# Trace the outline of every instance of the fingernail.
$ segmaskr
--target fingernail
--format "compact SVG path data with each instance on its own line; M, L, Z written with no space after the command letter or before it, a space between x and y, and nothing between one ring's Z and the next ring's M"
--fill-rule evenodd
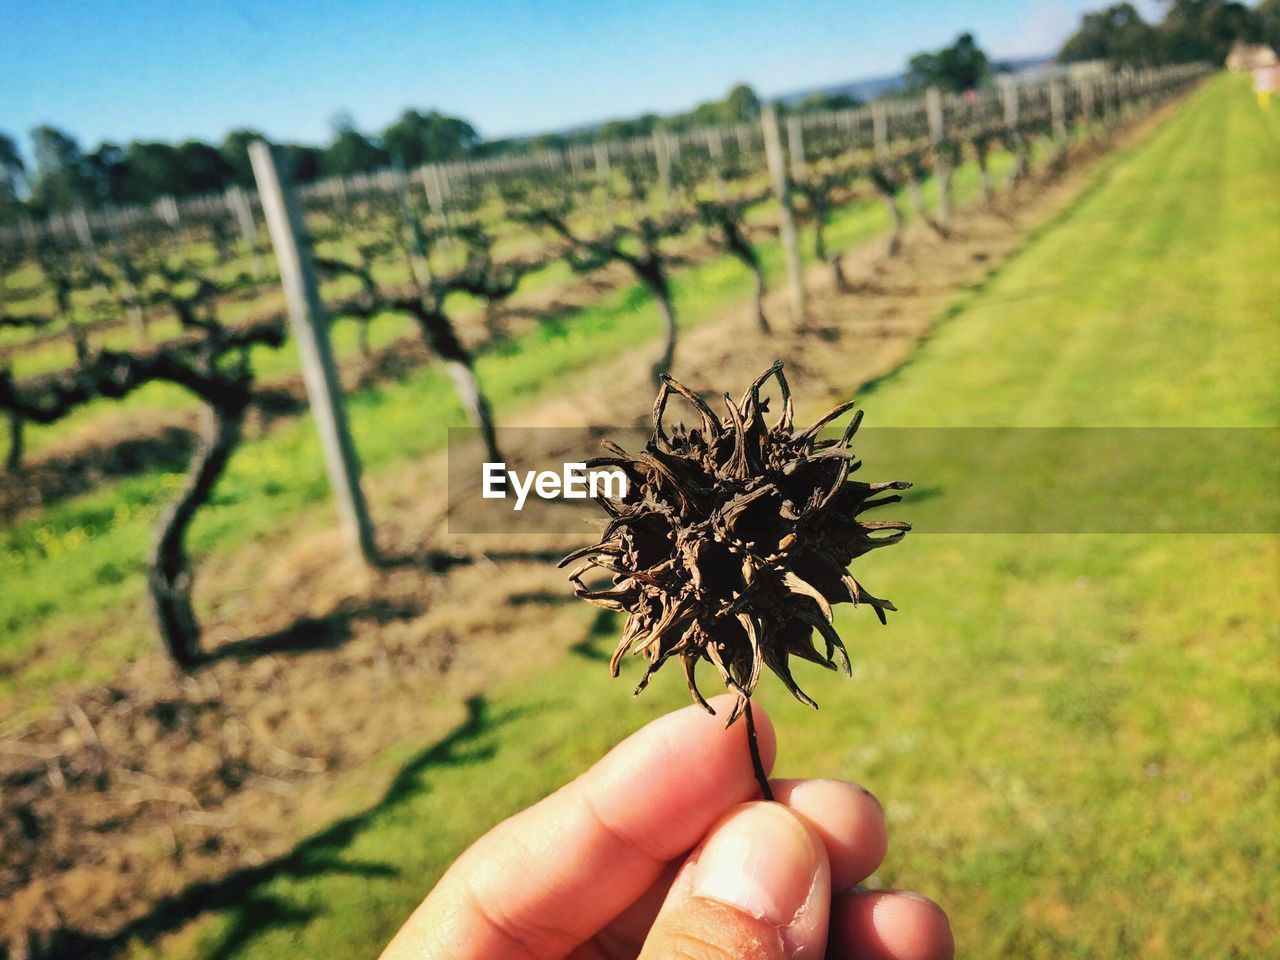
M808 900L818 866L818 857L808 833L796 817L778 803L756 802L744 805L714 828L708 841L699 855L693 879L693 893L734 907L755 917L783 926L790 924Z
M888 891L894 896L915 902L925 904L932 907L937 907L936 903L930 899L922 895L912 891L896 890L897 889Z
M884 809L883 805L876 795L864 787L858 785L859 788L865 796L871 800L879 810L883 813Z

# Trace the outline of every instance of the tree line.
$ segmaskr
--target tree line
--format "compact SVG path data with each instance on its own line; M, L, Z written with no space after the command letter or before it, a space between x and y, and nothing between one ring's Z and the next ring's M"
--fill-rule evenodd
M218 145L192 139L178 144L138 140L124 145L107 142L85 151L72 134L44 124L31 132L31 157L25 158L16 139L0 130L0 222L25 213L36 216L105 204L151 203L163 196L182 197L253 185L246 145L263 134L251 129L230 130ZM750 86L738 83L722 98L706 101L685 112L664 116L652 113L569 132L551 133L529 138L484 139L469 121L440 112L409 109L379 134L361 132L348 114L337 115L327 145L287 144L295 180L306 183L321 177L370 172L397 163L406 167L531 149L564 148L585 142L646 136L659 129L677 132L697 126L753 122L760 116L760 98ZM1101 60L1117 66L1146 66L1199 61L1221 64L1235 41L1280 45L1280 0L1262 0L1252 7L1237 0L1162 0L1164 11L1159 23L1148 23L1132 3L1124 2L1084 15L1080 25L1056 56L1061 63ZM914 93L930 85L958 93L979 88L1000 70L967 32L945 49L913 55L903 76L903 92ZM819 93L789 107L796 112L850 108L860 104L856 97Z
M237 185L251 188L254 181L248 158L248 143L265 136L252 128L231 130L217 145L193 139L176 144L138 140L124 145L104 141L92 150L84 150L73 135L44 124L31 131L32 160L28 163L15 138L0 131L0 220L11 219L22 211L38 216L83 207L92 209L107 204L146 204L165 196L182 197L216 192ZM341 113L333 119L331 140L325 145L286 144L295 180L305 183L324 177L368 173L397 163L409 169L428 163L494 156L527 149L564 148L582 142L650 135L657 128L675 132L702 125L753 122L759 118L760 98L749 85L736 84L723 99L706 101L687 112L666 116L648 114L629 120L611 120L599 126L566 133L553 133L528 138L484 139L469 121L436 111L408 110L376 136L359 130L349 114ZM793 106L799 113L859 106L857 98L841 94L816 94Z
M1122 2L1083 16L1080 27L1065 43L1058 56L1059 61L1066 63L1099 60L1122 66L1156 66L1170 63L1203 62L1221 65L1237 41L1280 47L1280 0L1262 0L1253 6L1230 0L1162 0L1163 16L1159 23L1148 22L1131 2Z
M107 141L86 151L73 135L47 124L30 131L31 159L27 161L13 137L0 131L0 218L11 217L24 210L33 215L113 204L150 203L164 196L182 197L224 190L235 185L250 187L254 182L248 156L248 144L265 136L253 129L233 129L216 145L193 139L177 144L140 140L123 145ZM429 162L454 160L480 152L483 141L470 122L432 110L425 113L410 108L376 137L359 131L347 114L334 118L332 140L325 146L291 144L286 147L297 179L306 182L328 175L347 175L386 167L393 159L410 167Z

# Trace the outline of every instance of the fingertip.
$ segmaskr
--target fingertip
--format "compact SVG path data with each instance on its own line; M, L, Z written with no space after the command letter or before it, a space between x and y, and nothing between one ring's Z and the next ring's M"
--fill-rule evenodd
M874 796L858 785L842 781L782 779L770 782L776 798L809 822L825 845L831 865L832 890L840 893L866 878L881 865L887 850L887 827L882 808Z
M694 716L700 718L699 722L718 728L724 734L723 743L732 744L732 749L740 760L744 761L754 777L745 743L740 742L747 736L745 718L739 717L730 728L724 725L731 714L737 698L736 694L726 693L707 698L708 703L714 711L714 716L698 705L692 704L653 722L660 723L672 718L680 718L679 722L684 723ZM766 773L772 770L776 760L777 744L774 726L765 708L753 698L750 702L760 758Z
M807 819L782 804L755 800L734 807L708 831L705 843L692 854L678 875L640 953L642 960L673 957L704 958L752 957L758 960L824 956L830 923L830 874L825 845Z
M631 735L567 789L588 796L594 808L610 811L613 819L629 824L661 825L656 848L668 859L693 847L718 817L734 805L760 796L749 752L745 724L741 720L726 730L725 725L736 697L726 694L708 699L716 714L692 704L657 718ZM766 713L756 706L757 743L766 771L772 766L776 750L774 730Z
M916 893L888 891L858 891L842 896L832 908L832 927L837 956L844 960L953 960L955 949L954 939L946 913L934 902Z

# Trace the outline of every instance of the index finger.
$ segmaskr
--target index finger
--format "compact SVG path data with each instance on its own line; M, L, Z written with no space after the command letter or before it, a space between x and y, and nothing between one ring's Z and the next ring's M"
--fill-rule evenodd
M744 723L725 730L723 723L734 698L726 695L711 699L717 717L693 705L653 721L619 745L583 775L534 806L498 825L463 854L406 924L384 954L384 960L429 956L454 960L495 956L560 957L591 937L653 885L669 862L694 847L723 812L759 794L749 756ZM772 726L762 709L755 707L759 745L766 770L772 766L776 744Z

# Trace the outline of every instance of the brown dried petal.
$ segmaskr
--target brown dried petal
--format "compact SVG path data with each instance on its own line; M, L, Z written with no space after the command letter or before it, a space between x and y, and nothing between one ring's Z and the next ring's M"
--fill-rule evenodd
M794 433L791 394L779 362L759 376L737 404L724 394L725 415L719 417L695 392L666 377L654 404L652 437L635 456L608 440L603 444L609 455L596 461L623 468L632 481L623 500L603 504L612 518L599 542L570 554L561 564L586 561L569 576L578 597L630 615L611 664L614 676L628 651L643 656L649 664L635 692L639 693L668 658L679 656L693 700L711 711L694 678L699 660L710 662L727 688L739 695L728 722L741 715L766 665L801 702L816 706L791 676L790 656L849 673L849 656L832 623L834 603L868 604L883 623L893 604L868 593L845 569L854 558L903 539L909 523L858 519L865 512L901 499L891 492L911 486L903 481L867 483L849 479L862 465L850 447L863 415L858 410L838 439L817 439L822 430L853 408L853 402L842 404L800 433ZM685 399L698 414L699 426L666 428L667 408L672 395ZM772 426L767 422L768 400L760 392L772 377L781 395L782 412ZM609 574L609 581L588 587L582 579L590 569Z

